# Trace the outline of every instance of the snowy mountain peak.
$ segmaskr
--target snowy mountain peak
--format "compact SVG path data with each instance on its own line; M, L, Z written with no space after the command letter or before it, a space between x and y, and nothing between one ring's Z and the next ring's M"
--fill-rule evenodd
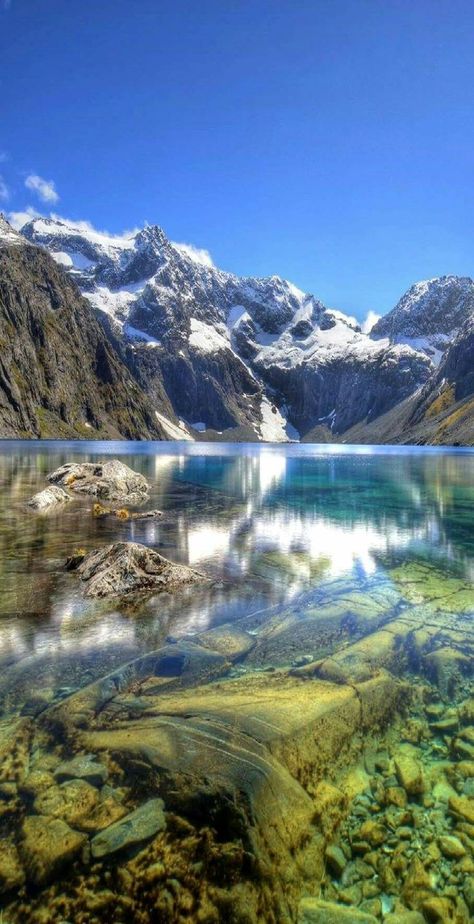
M474 280L469 277L461 277L453 275L446 275L415 283L402 297L394 309L379 320L372 329L370 336L375 339L388 337L391 343L404 343L427 353L437 365L440 361L442 354L459 328L474 311Z
M0 211L0 243L10 244L14 244L18 245L24 243L24 240L19 232L16 231L7 220L4 214Z

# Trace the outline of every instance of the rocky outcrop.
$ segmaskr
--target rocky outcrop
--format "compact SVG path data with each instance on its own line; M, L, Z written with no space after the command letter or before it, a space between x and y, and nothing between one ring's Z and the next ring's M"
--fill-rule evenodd
M111 460L106 462L88 463L67 463L48 475L48 479L52 484L65 486L75 493L86 494L102 499L115 500L127 500L131 503L143 501L148 494L149 486L144 476L134 471L128 466L118 460Z
M187 584L206 580L203 575L185 566L172 563L155 551L137 543L129 542L117 542L84 555L80 554L67 562L67 569L77 571L85 587L85 595L91 597L103 597L118 596L145 591L174 590Z

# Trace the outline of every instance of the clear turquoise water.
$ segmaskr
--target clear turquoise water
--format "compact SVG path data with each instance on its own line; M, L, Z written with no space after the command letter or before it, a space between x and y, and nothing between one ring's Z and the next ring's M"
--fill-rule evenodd
M399 563L424 561L471 582L474 575L474 455L471 451L403 448L230 445L221 444L5 442L0 445L0 693L5 711L16 710L32 693L42 689L55 696L84 685L124 661L161 645L168 636L181 637L252 614L288 606L297 611L317 599L330 600L343 580L351 589L371 588ZM78 547L91 549L116 539L132 539L154 547L169 558L201 569L213 578L212 585L173 595L156 595L137 605L84 601L75 576L64 572L64 560ZM161 521L127 522L92 517L90 498L79 498L61 512L42 515L27 512L24 501L46 485L46 475L65 461L98 459L115 455L146 476L151 485L150 507L158 507L165 513Z

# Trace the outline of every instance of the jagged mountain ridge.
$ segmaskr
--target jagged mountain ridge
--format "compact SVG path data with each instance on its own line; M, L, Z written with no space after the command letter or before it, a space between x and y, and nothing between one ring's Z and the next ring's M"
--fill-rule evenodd
M29 241L46 248L74 279L92 305L108 316L111 332L118 339L138 382L150 395L165 391L176 414L198 431L231 433L263 439L295 439L320 425L333 437L359 422L374 419L405 399L426 382L434 368L429 356L406 345L363 334L356 322L278 277L242 278L215 268L207 257L196 256L190 247L171 243L161 229L152 225L127 237L115 237L55 220L40 218L27 223L21 231Z
M469 277L457 277L452 274L416 283L404 294L394 309L378 320L371 332L371 337L376 339L388 337L391 343L404 343L427 353L436 365L440 363L445 350L449 347L466 320L474 311L474 280Z
M114 349L89 304L72 281L42 248L30 245L0 217L0 421L0 437L17 437L163 439L165 433L152 405ZM172 408L164 406L162 411L173 414Z

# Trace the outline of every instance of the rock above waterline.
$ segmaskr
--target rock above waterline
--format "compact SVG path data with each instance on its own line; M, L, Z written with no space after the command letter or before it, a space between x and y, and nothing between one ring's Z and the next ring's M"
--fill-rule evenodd
M96 860L133 846L151 838L166 827L166 820L163 810L164 804L161 799L151 799L137 809L95 836L91 842L91 853Z
M66 566L69 570L76 570L86 585L85 594L90 597L118 596L148 590L174 590L184 585L204 580L203 575L186 566L172 563L155 551L137 543L118 542L90 552L83 557L77 556L67 561Z
M70 495L62 488L55 485L49 487L34 495L31 499L27 501L27 506L35 510L42 511L47 510L70 501L71 499Z
M298 912L298 924L377 924L377 918L370 914L359 911L352 907L348 907L314 898L305 898L300 901Z
M148 495L149 486L144 476L135 472L117 459L104 462L94 463L67 463L56 470L47 477L49 482L66 487L73 491L90 495L105 499L124 499L139 502Z

